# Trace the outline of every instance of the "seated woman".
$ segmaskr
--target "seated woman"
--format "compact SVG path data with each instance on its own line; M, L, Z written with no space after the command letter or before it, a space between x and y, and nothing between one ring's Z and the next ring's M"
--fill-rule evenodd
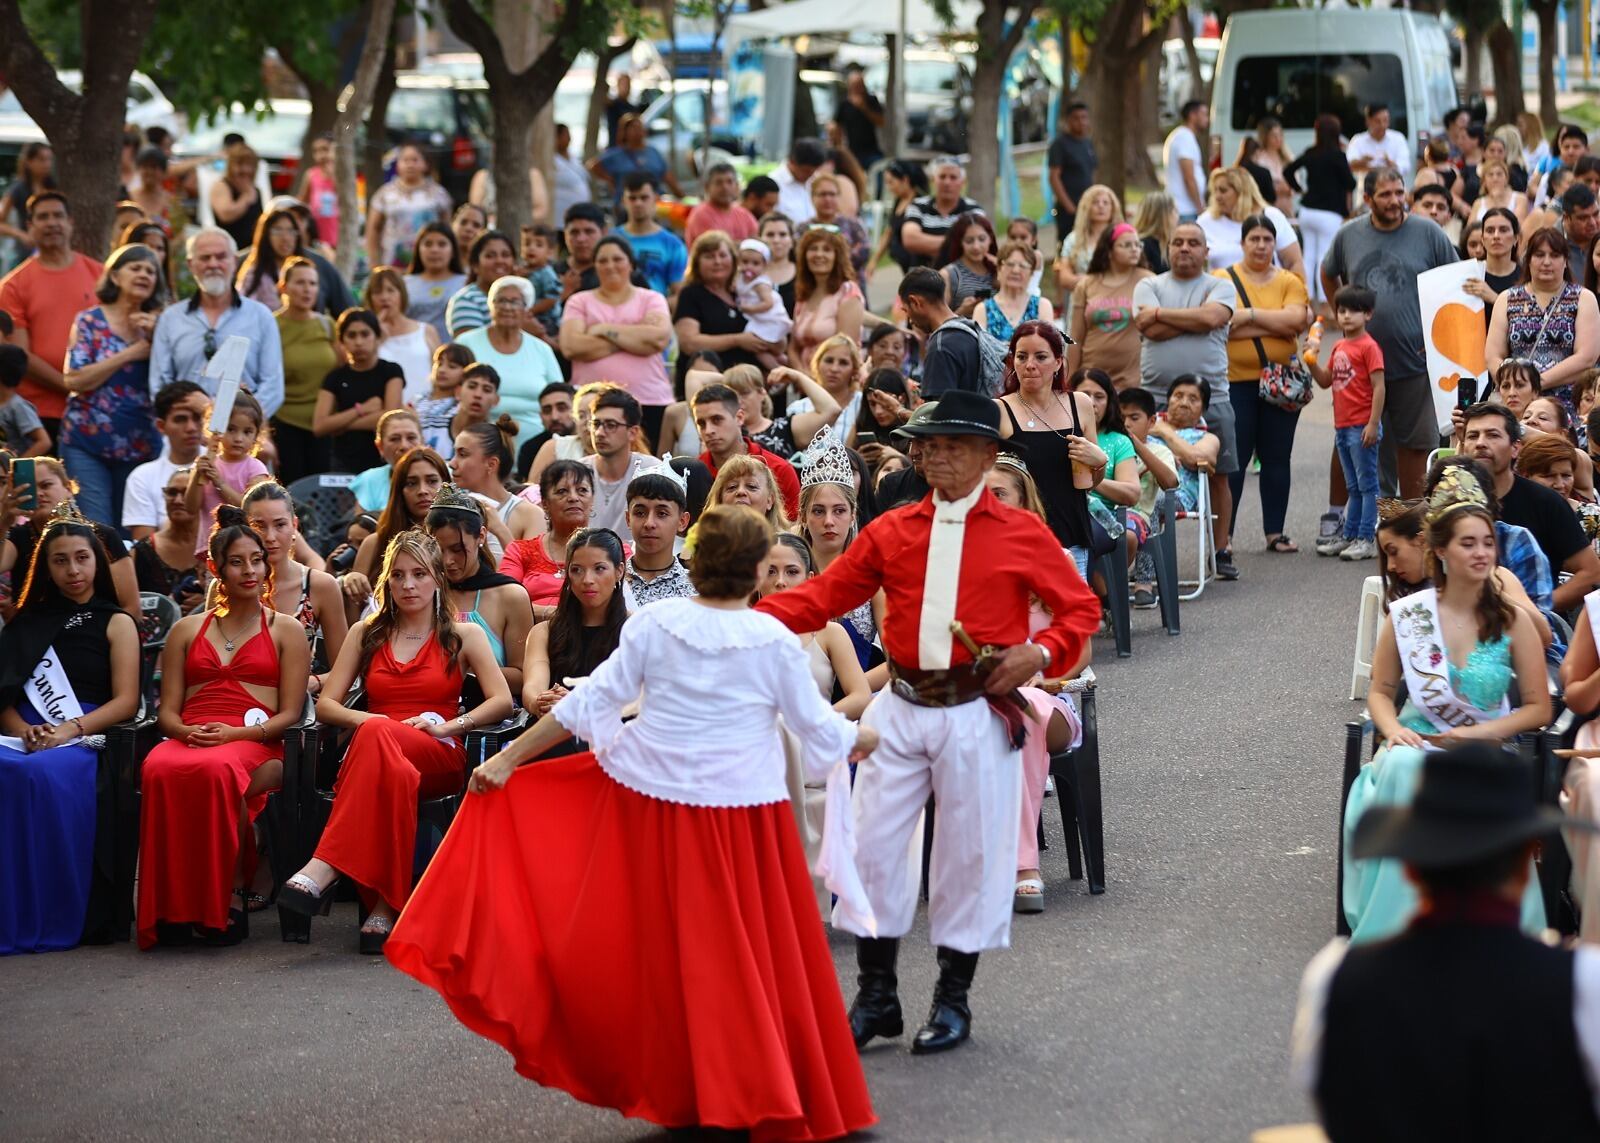
M282 784L282 735L301 718L309 671L309 649L301 624L272 608L273 575L264 540L245 523L241 510L223 505L208 548L208 569L218 581L217 605L201 615L184 617L170 631L161 660L162 682L157 726L166 737L143 761L138 904L138 944L146 950L158 942L187 943L196 932L210 944L236 944L248 936L247 892L255 856L251 823L265 806L266 795Z
M524 735L473 773L473 790L390 940L390 961L446 997L459 1020L512 1052L521 1073L595 1103L674 1128L708 1123L776 1139L832 1139L871 1125L874 1118L786 796L777 715L800 737L809 774L830 777L829 845L845 875L831 879L848 916L861 916L838 824L848 821L846 757L870 752L877 735L829 710L809 679L806 655L787 632L747 608L773 537L762 519L744 508L711 507L700 519L692 577L700 596L659 601L626 622L618 650ZM593 743L596 751L515 769L572 735ZM609 972L619 949L646 950L633 972ZM640 716L625 725L621 711L643 692ZM483 956L482 949L533 950L528 956Z
M1551 437L1570 446L1572 451L1573 486L1580 497L1591 500L1595 497L1594 472L1593 462L1587 453L1578 448L1579 439L1576 419L1572 411L1554 397L1538 397L1528 402L1520 416L1524 447L1543 437Z
M332 575L300 563L293 557L301 538L298 519L289 491L275 482L269 481L254 485L243 497L242 508L248 525L262 536L276 587L272 604L278 613L293 617L303 630L309 646L315 648L319 637L322 641L319 657L325 665L335 661L346 637L348 627L339 585ZM309 678L310 694L317 694L323 678L314 672Z
M107 559L95 533L68 502L43 532L21 593L16 615L0 635L0 728L8 737L0 739L0 955L68 949L80 943L109 941L110 910L98 907L92 916L97 831L109 824L101 819L97 792L98 750L107 728L133 717L139 704L139 636L133 620L117 604Z
M841 409L830 393L807 374L795 369L780 366L765 378L758 367L747 365L733 365L722 376L722 382L739 395L741 409L745 414L744 431L765 449L787 459L810 442L820 428L837 418ZM773 417L774 407L769 386L784 382L793 385L809 403L808 408Z
M1045 728L1045 734L1029 733L1022 749L1023 790L1013 911L1022 915L1044 911L1044 886L1038 860L1038 826L1052 754L1076 748L1081 741L1082 721L1070 698L1036 684L1020 688L1038 720ZM1011 453L1002 453L985 477L985 485L998 501L1029 511L1048 523L1048 512L1024 461ZM1093 648L1086 643L1080 662L1067 664L1054 680L1074 679L1088 664ZM1030 610L1030 635L1047 627L1051 616L1037 599Z
M57 507L69 502L77 492L77 484L69 477L65 464L53 457L33 457L35 468L34 492L36 504L21 522L10 525L0 545L0 572L11 572L15 586L19 568L26 571L31 565L36 544ZM117 602L134 617L141 614L137 576L125 544L114 528L97 521L88 521L88 525L96 534L108 559ZM0 475L0 488L4 488L6 498L0 505L0 516L13 522L24 514L16 502L28 486L12 482L9 475Z
M1403 931L1417 911L1418 897L1399 860L1354 860L1350 841L1365 811L1373 805L1407 805L1414 796L1427 747L1473 739L1502 742L1547 724L1551 709L1539 637L1529 617L1502 597L1495 580L1496 550L1492 517L1483 487L1468 468L1447 469L1429 496L1424 514L1428 567L1433 585L1407 596L1393 607L1379 631L1367 701L1377 731L1387 742L1354 782L1346 804L1343 908L1355 942L1380 940ZM1523 930L1534 934L1545 927L1545 915L1537 877L1531 877L1522 904ZM1397 711L1394 700L1403 677L1409 692L1403 708ZM1512 710L1507 695L1514 687L1521 705Z
M172 472L162 490L167 515L155 531L133 544L131 554L138 590L173 597L185 613L191 610L203 600L196 577L199 566L195 553L199 515L189 511L185 499L189 470L181 468Z
M451 480L449 465L433 450L422 446L405 454L393 465L390 497L378 520L378 529L361 542L351 571L340 577L340 585L345 597L347 614L354 618L374 595L373 578L391 543L402 532L423 527L428 512L440 489Z
M457 621L474 624L482 630L512 696L522 693L524 652L533 620L528 594L517 581L496 571L487 546L489 537L482 502L453 485L445 485L436 498L426 517L426 530L439 547L448 581L452 608Z
M1574 510L1592 546L1600 553L1600 505L1591 495L1585 499L1576 486L1576 473L1579 460L1584 454L1569 442L1550 432L1525 440L1518 452L1515 464L1517 474L1558 492ZM1540 403L1551 404L1546 398Z
M377 610L346 643L324 685L316 710L322 724L355 730L334 788L335 803L311 861L284 884L278 904L309 916L328 910L333 883L342 875L357 883L369 913L360 931L360 952L378 954L411 891L418 799L460 791L466 775L461 737L476 727L494 725L512 713L511 696L481 627L452 619L446 575L437 543L420 531L407 530L387 546L377 593ZM459 715L465 674L475 674L485 697L476 707ZM365 712L344 705L357 679L364 681L367 699Z
M583 529L574 534L568 545L563 582L553 618L537 625L528 639L523 677L522 701L525 708L536 717L542 717L569 692L569 683L586 678L617 649L628 614L621 585L625 558L620 538L609 529Z
M790 531L794 525L785 512L782 496L770 467L761 458L739 453L723 464L712 483L707 503L727 505L737 504L749 507L765 518L776 533Z
M567 546L573 534L587 525L593 510L594 492L594 471L580 460L557 460L548 465L539 476L541 502L550 529L538 538L517 540L508 545L500 571L522 584L531 599L535 621L545 621L553 616L560 591Z
M490 511L486 513L488 551L496 564L500 561L508 542L535 538L546 530L546 522L540 507L522 495L522 486L515 481L513 446L519 431L518 422L502 413L494 423L482 422L468 426L455 436L453 455L449 463L453 482L467 492L479 497Z

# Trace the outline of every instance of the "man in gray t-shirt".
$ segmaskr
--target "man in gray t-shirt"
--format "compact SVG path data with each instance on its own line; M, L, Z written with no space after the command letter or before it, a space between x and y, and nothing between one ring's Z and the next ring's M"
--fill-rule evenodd
M1320 267L1327 298L1332 299L1341 285L1361 285L1375 292L1378 301L1367 328L1383 353L1386 393L1383 426L1384 436L1393 442L1400 495L1411 499L1422 495L1427 454L1438 446L1440 436L1427 369L1417 279L1425 271L1461 260L1442 228L1429 219L1405 213L1405 179L1391 168L1377 168L1367 173L1363 194L1371 212L1341 226Z
M1239 461L1234 416L1229 392L1227 347L1230 323L1238 303L1236 288L1227 277L1217 278L1207 273L1207 238L1197 223L1181 223L1174 231L1168 246L1169 272L1137 282L1133 292L1134 321L1142 336L1140 367L1142 384L1162 404L1174 379L1186 374L1196 374L1208 383L1210 398L1204 416L1206 428L1220 439L1219 455L1208 482L1213 513L1218 575L1228 580L1238 578L1227 540L1231 530L1232 498L1226 475L1238 469Z

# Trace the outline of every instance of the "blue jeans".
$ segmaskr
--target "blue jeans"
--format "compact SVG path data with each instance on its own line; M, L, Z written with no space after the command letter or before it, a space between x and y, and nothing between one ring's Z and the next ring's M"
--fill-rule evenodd
M1335 442L1337 455L1342 467L1349 497L1345 513L1343 537L1348 540L1374 540L1377 521L1378 465L1379 445L1363 446L1362 441L1363 425L1336 429Z
M110 460L71 444L61 446L60 455L69 475L79 486L76 501L80 510L88 519L102 523L121 534L124 491L128 478L140 462Z

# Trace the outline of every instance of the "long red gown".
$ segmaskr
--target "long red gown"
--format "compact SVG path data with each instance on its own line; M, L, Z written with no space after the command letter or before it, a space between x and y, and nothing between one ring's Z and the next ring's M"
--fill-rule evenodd
M402 908L411 894L418 799L459 792L465 781L464 746L456 739L438 739L402 721L429 712L450 720L457 715L463 683L462 666L450 667L436 636L430 635L417 655L404 664L396 660L387 641L374 655L365 676L369 712L385 717L366 720L356 729L335 784L333 810L314 855L357 883L369 905L378 897L395 909Z
M213 929L226 928L239 853L239 813L241 801L257 766L282 755L282 744L239 740L215 747L194 747L169 739L156 746L143 762L137 936L140 949L155 945L157 922L201 925ZM208 614L186 654L185 683L201 687L183 703L181 718L189 726L212 721L243 727L247 711L264 707L241 683L277 689L280 681L279 658L263 612L261 629L247 640L225 665L206 634L214 618ZM250 798L247 809L252 820L265 807L267 791Z

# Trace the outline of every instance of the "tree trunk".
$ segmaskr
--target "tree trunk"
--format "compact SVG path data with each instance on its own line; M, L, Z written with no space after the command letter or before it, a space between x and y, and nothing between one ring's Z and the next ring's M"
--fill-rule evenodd
M1497 118L1504 122L1513 121L1525 111L1521 66L1519 38L1503 20L1496 20L1489 28L1486 37L1496 98Z
M1555 59L1558 42L1557 16L1558 10L1556 0L1548 0L1533 6L1537 16L1539 32L1538 76L1541 120L1547 128L1555 127L1559 120L1556 98Z
M1028 21L1017 12L1010 28L1006 27L1008 11L1013 6L1005 0L986 0L977 20L977 31L981 45L974 60L972 113L967 122L968 174L968 193L991 213L996 200L999 160L998 126L1003 86L1010 59L1026 33Z
M1201 100L1209 104L1211 95L1210 84L1204 80L1201 64L1194 42L1195 34L1188 5L1179 5L1177 14L1187 66L1192 82L1189 98Z
M336 264L340 274L348 280L353 278L359 252L363 245L356 183L357 157L355 144L358 126L370 104L385 62L391 51L390 37L396 0L373 0L364 41L349 100L338 117L335 129L335 169L340 220Z
M1144 0L1117 0L1099 25L1099 33L1090 55L1083 86L1092 93L1091 104L1096 137L1102 141L1102 160L1097 179L1114 190L1121 202L1129 181L1146 184L1158 181L1147 152L1141 128L1144 111L1140 73L1140 64L1160 46L1164 29L1159 23L1147 30L1143 28L1146 11Z
M365 144L359 159L358 171L364 181L369 197L384 182L384 161L389 145L387 122L387 111L390 100L396 89L397 46L391 36L366 115Z
M1465 30L1463 49L1465 57L1464 66L1465 90L1470 93L1477 93L1483 90L1481 68L1484 40L1484 35L1482 31L1468 26Z
M22 20L18 0L0 0L0 69L26 112L41 127L54 151L58 184L70 201L74 223L73 247L95 258L103 258L108 248L118 193L120 144L129 79L155 19L156 0L82 0L80 9L84 84L80 95L62 85L53 66Z

